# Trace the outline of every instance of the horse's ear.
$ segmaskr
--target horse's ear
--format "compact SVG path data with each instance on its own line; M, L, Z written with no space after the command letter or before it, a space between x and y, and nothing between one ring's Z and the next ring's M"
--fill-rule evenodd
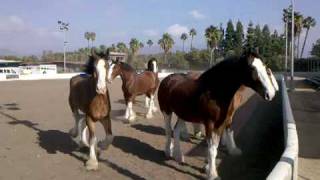
M92 48L91 51L91 56L95 59L99 59L99 57L96 52L95 48Z

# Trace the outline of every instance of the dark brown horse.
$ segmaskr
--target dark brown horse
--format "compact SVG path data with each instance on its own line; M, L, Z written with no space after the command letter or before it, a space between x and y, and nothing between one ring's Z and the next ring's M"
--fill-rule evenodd
M159 84L159 79L157 73L150 71L145 71L141 74L137 74L136 72L130 65L123 62L114 61L110 63L108 74L108 81L111 83L116 76L120 75L122 82L122 88L124 96L125 101L127 106L125 115L125 119L126 119L130 122L134 120L136 116L132 108L132 105L134 101L136 96L142 95L146 95L150 99L148 111L145 117L149 119L153 117L152 113L156 110L154 102L154 95Z
M235 94L242 85L252 88L254 90L266 100L271 101L275 95L278 86L276 81L272 80L268 74L269 72L257 54L249 52L239 57L234 57L224 60L205 72L197 79L193 80L185 74L172 74L165 78L160 84L158 92L158 97L160 108L164 116L167 141L165 148L165 152L167 156L172 156L179 162L183 162L184 159L180 149L180 142L179 140L181 128L183 127L184 121L196 123L202 123L205 127L206 137L208 145L208 162L206 169L208 179L218 178L215 163L220 138L225 128L230 126L231 122L232 102ZM171 119L173 111L178 117L174 130L174 145L172 144L171 137L172 130L171 127Z
M90 75L78 75L70 79L70 85L69 104L74 116L75 120L75 126L69 131L73 137L79 136L83 143L89 146L90 150L90 155L89 159L86 163L86 168L89 170L94 170L98 168L98 162L96 156L96 142L97 140L95 130L95 124L98 120L103 126L106 134L105 140L99 142L99 147L102 149L107 149L108 145L111 144L113 139L111 127L110 112L111 108L109 95L106 83L107 64L104 56L98 55L92 49L92 56L90 56L89 61L86 68L86 72ZM89 131L89 143L87 142L85 133L86 129L79 114L79 110L85 114L85 120L87 127Z

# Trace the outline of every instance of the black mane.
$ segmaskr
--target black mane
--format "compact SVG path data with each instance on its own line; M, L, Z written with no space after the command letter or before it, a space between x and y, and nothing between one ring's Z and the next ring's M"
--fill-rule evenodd
M94 57L89 55L89 58L86 63L84 71L86 74L93 75L95 69L93 68L95 68L95 64L93 63L95 63L95 59L93 58Z
M127 71L131 71L135 72L135 69L133 67L126 63L122 62L120 62L120 64L123 70Z

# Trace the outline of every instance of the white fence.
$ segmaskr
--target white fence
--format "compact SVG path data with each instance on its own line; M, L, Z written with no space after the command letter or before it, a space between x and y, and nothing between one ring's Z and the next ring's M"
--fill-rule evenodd
M295 180L297 179L298 171L298 138L296 129L296 125L294 119L287 91L287 89L283 76L282 76L281 80L282 90L281 95L282 93L282 103L283 115L284 135L285 149L281 157L281 158L267 178L269 180Z

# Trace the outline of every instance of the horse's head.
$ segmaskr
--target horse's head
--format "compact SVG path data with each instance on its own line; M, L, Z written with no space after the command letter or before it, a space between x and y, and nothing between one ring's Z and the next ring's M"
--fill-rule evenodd
M110 61L108 71L107 80L110 84L114 78L119 75L120 75L121 71L121 61L120 63L117 59L116 61Z
M151 72L157 73L158 71L157 62L156 58L152 58L148 61L147 68L148 71L153 71Z
M93 48L91 51L91 55L89 58L89 60L86 71L93 75L93 76L96 81L96 92L99 94L105 94L107 90L106 83L106 77L107 65L106 60L107 58L105 54L97 54Z
M255 53L250 52L245 54L241 57L244 65L245 72L243 73L244 77L244 81L243 83L247 86L253 89L261 96L266 100L271 101L274 97L276 93L279 89L277 82L271 70L272 69L267 68L265 64L263 63L261 58Z

